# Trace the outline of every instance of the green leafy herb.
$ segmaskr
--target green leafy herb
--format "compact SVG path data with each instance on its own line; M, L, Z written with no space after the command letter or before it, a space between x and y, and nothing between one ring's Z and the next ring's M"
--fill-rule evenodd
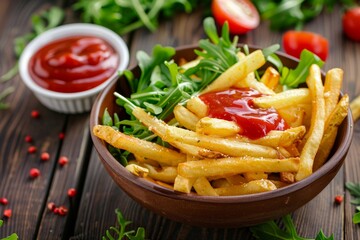
M322 67L324 63L318 56L309 51L305 49L301 53L300 57L300 61L298 65L295 69L289 69L285 67L282 68L281 75L280 83L285 86L289 88L296 88L302 83L306 82L306 77L307 77L309 73L309 69L312 64L316 64Z
M360 188L360 184L358 183L347 182L345 185L346 189L349 190L350 194L355 197L355 198L351 200L351 203L357 205L356 207L357 213L354 214L353 219L352 219L354 224L356 224L360 223Z
M333 0L273 0L269 1L257 0L252 1L257 8L263 20L270 20L270 28L273 30L283 30L291 28L301 29L305 23L313 19L319 15L324 9L332 10L335 5L339 3L346 7L354 6L357 2L354 0L339 0L341 1Z
M287 215L281 219L285 229L280 228L274 221L269 221L262 224L257 225L253 227L250 227L250 230L255 238L259 239L270 240L276 240L280 239L287 240L312 240L310 239L299 236L290 215ZM332 234L330 237L326 237L322 231L320 231L317 235L315 239L316 240L334 240L334 238Z
M113 240L118 239L116 240L121 240L125 238L131 240L144 240L145 238L145 229L141 227L138 228L136 232L135 231L135 230L126 231L126 227L130 224L131 224L131 221L127 221L123 216L120 210L116 208L115 212L117 216L117 222L119 226L114 227L110 227L109 230L106 230L106 234L102 238L102 240ZM112 231L113 233L110 232Z
M159 19L163 16L168 17L173 16L175 12L182 11L189 13L198 5L197 1L191 0L113 0L78 0L73 6L74 9L79 11L84 22L90 22L107 27L122 35L142 27L145 27L151 31L155 31L157 28ZM205 6L209 6L210 1L208 0L202 4Z
M0 239L1 240L18 240L19 239L17 234L15 233L11 234L10 236ZM3 220L0 220L0 227L4 226L3 225Z
M0 93L0 110L3 110L9 108L9 105L5 102L4 101L5 98L12 93L15 89L15 88L11 86L9 87L8 87L1 92Z

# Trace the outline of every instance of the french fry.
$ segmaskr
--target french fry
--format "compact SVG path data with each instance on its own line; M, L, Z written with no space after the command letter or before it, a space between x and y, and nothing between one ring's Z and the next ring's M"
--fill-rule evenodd
M156 180L158 180L167 183L174 183L175 179L177 175L177 168L172 166L155 167L149 164L144 163L142 166L148 169L148 176Z
M182 154L170 149L151 142L150 142L126 135L116 130L109 126L96 125L93 129L94 135L102 139L111 145L117 148L125 150L137 155L146 157L164 164L177 167L178 163L186 161L186 155Z
M254 144L272 147L276 148L281 146L286 147L296 143L301 140L304 135L306 131L305 127L304 126L300 126L298 127L292 128L282 131L273 130L271 131L265 136L261 138L253 140L242 136L239 136L236 138L242 141Z
M189 99L186 104L186 108L192 112L193 113L200 118L206 117L208 112L208 107L200 98L196 97L193 97Z
M276 158L278 154L276 150L273 148L265 146L248 143L240 142L240 141L204 135L184 129L179 128L170 126L156 118L148 114L142 109L137 107L133 109L133 115L141 122L165 141L172 143L177 142L181 142L208 149L215 151L221 152L230 156L249 156L271 158Z
M201 134L209 135L213 135L221 137L227 137L234 136L239 133L241 132L241 128L234 122L221 119L206 117L204 117L199 120L196 125L195 131Z
M198 117L193 113L183 106L182 105L178 105L174 108L173 112L176 119L179 122L180 126L183 126L188 129L194 131L196 130L196 125L199 120L199 117Z
M257 78L256 80L255 75L253 71L252 73L248 74L245 78L241 79L233 85L235 86L233 87L242 88L252 88L264 94L273 95L276 93L261 82L257 81Z
M194 132L179 128L168 126L166 135L164 140L170 142L179 141L196 146L201 147L215 151L221 152L224 154L231 156L251 156L255 157L276 158L278 155L277 151L274 148L250 143L241 142L235 139L228 139L217 137L204 135Z
M198 195L207 196L218 196L218 195L213 188L209 182L205 177L200 177L196 179L193 185L193 186L195 190Z
M355 122L359 119L360 115L360 96L357 97L353 100L351 101L350 106L352 114L353 121Z
M260 77L260 82L267 86L269 89L274 90L278 85L280 79L280 75L278 71L272 67L268 67L265 71L261 78Z
M294 183L295 181L295 174L290 172L281 172L280 175L280 179L282 182L289 183Z
M216 179L212 181L211 182L212 187L214 188L227 187L232 185L232 184L228 182L226 178L219 178L221 179Z
M230 184L234 185L238 185L244 183L248 182L247 181L244 177L239 174L235 174L237 175L231 175L233 176L226 177L226 179Z
M245 172L247 173L243 173L243 175L247 182L249 182L255 180L266 179L268 178L268 174L267 174L263 172Z
M305 124L305 120L306 112L304 108L298 105L299 106L294 106L285 108L277 109L277 110L280 115L286 122L290 127L297 127L301 126Z
M275 159L264 158L244 157L240 157L236 158L225 158L213 160L214 159L208 159L204 160L183 162L178 165L178 174L182 176L190 178L197 177L210 177L226 175L232 175L249 172L297 172L299 167L299 158Z
M274 183L273 184L270 180L262 179L260 180L256 180L246 183L239 185L235 185L227 187L220 188L216 188L214 189L216 193L220 196L226 196L243 195L248 194L259 193L273 190L277 189Z
M313 64L310 68L309 75L306 80L306 82L309 88L312 100L312 111L311 124L305 144L301 151L300 158L300 164L299 171L295 174L296 181L299 181L307 177L312 174L313 164L316 154L321 142L322 137L323 137L325 121L325 109L324 92L324 88L322 82L320 69L318 65Z
M256 50L242 59L241 59L236 63L224 72L216 79L202 91L202 94L212 92L224 90L228 89L241 79L245 78L248 74L256 70L262 66L265 62L265 58L261 50Z
M337 133L338 128L347 115L349 106L349 99L348 95L344 95L339 102L335 107L333 111L329 116L325 124L325 131L315 158L313 166L313 171L315 171L321 167L325 162L329 155L332 147L334 144Z
M147 168L139 166L138 164L137 164L132 163L128 164L125 168L130 172L136 176L141 177L147 177L149 173L149 170Z
M181 192L188 193L190 193L194 183L196 179L197 178L188 178L178 175L177 175L174 182L174 190Z
M265 96L253 99L255 106L262 108L269 108L274 107L272 108L279 109L298 105L299 104L307 104L311 102L311 98L310 94L309 89L305 88L300 88L296 89L293 89L278 93L274 95L269 96Z
M339 100L339 97L343 79L343 70L338 68L336 68L329 70L326 74L326 76L324 86L325 111L325 120L328 118L337 104Z

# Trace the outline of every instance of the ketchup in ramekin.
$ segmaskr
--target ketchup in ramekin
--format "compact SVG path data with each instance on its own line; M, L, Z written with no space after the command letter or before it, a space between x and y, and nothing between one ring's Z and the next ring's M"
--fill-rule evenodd
M91 89L99 85L111 77L117 69L119 62L119 56L111 45L101 38L90 36L72 36L57 40L46 45L39 49L31 58L29 64L29 72L35 83L44 88L52 91L64 93L70 93L79 92Z

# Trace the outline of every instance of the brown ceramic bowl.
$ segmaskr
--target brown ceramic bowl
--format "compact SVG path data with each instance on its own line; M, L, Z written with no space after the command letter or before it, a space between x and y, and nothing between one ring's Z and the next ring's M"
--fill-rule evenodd
M335 176L342 165L348 151L353 136L353 124L350 111L348 116L339 127L337 138L330 157L321 168L305 179L283 188L268 192L249 195L216 197L208 196L198 196L194 194L186 194L173 191L136 176L127 171L108 151L106 143L92 135L93 142L103 164L110 175L120 188L136 201L146 208L169 219L193 225L211 227L236 227L253 225L268 220L283 216L299 208L311 200L325 188ZM90 119L90 130L95 125L101 123L101 117L106 107L110 113L117 112L121 114L125 111L115 104L114 90L126 95L130 93L125 79L120 77L101 92L93 106ZM190 60L195 58L194 47L182 47L177 49L175 60L182 58ZM283 54L278 53L285 66L292 68L296 67L297 60ZM131 69L137 76L139 73L139 67Z

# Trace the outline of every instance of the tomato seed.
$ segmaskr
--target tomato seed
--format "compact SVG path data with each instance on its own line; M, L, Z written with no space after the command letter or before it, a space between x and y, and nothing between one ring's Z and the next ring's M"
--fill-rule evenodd
M28 153L30 153L31 154L36 152L37 150L38 149L34 146L30 146L29 148L28 146Z
M63 156L61 158L60 156L58 163L61 165L59 166L63 166L67 164L69 160L68 159L67 157Z
M340 204L343 200L343 196L339 195L335 196L335 200L334 198L335 202L335 203Z
M12 210L10 209L5 209L3 213L3 216L7 218L10 218L12 215Z
M29 143L33 141L32 137L30 135L26 135L28 136L25 136L25 141Z
M39 111L35 110L31 111L31 117L34 118L39 118L40 114Z
M38 178L36 177L40 176L40 170L36 168L32 168L32 170L31 168L29 174L31 178Z
M77 192L75 188L70 188L67 193L70 198L71 198L76 196Z
M0 198L0 204L5 205L9 204L8 203L8 202L7 198Z
M41 157L40 157L42 161L47 161L51 158L50 157L49 153L45 152L44 151L41 155Z

